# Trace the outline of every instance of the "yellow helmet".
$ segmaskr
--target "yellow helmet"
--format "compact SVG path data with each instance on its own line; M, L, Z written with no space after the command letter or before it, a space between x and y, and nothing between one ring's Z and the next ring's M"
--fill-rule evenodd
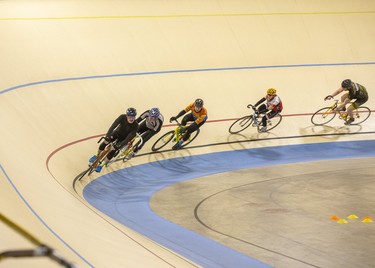
M276 89L272 88L270 88L267 90L267 94L270 95L276 95Z

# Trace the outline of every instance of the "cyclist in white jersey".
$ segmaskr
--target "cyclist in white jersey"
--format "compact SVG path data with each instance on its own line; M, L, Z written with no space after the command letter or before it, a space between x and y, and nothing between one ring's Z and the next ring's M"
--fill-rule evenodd
M134 156L135 154L139 152L139 151L149 139L160 131L162 127L164 120L164 118L159 109L155 107L142 113L136 120L137 123L139 123L138 133L142 135L143 143L135 148L134 147L133 153L130 157Z

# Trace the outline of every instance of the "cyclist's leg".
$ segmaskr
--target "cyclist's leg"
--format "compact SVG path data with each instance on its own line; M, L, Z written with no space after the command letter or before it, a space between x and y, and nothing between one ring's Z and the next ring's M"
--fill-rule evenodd
M344 123L349 124L353 122L354 122L354 120L353 111L359 107L360 106L367 102L368 98L367 96L366 98L358 99L349 105L348 110L347 108L348 116L347 121Z
M94 162L94 161L100 154L105 148L107 145L109 143L116 139L117 139L117 135L114 131L111 135L111 140L109 141L104 140L99 146L97 154L91 157L89 160L90 163Z
M200 126L204 124L205 121L204 121L199 124L197 124L194 122L184 129L182 133L182 139L171 148L174 150L179 149L185 141L189 139L192 132L196 131ZM195 121L195 119L192 113L190 113L184 117L182 121L186 124L187 122L191 121Z
M202 123L196 124L195 122L190 125L185 129L185 133L182 139L183 142L189 139L191 134L192 133L201 127L205 122L205 121L200 122Z
M114 150L112 147L110 152L109 152L104 160L95 170L96 172L100 172L103 166L107 164L115 155L117 152L118 154L118 150ZM110 141L105 141L99 146L99 150L98 155L104 150L109 143L114 141L117 140L119 141L119 136L117 132L115 131L113 131L110 137Z
M341 96L341 100L342 104L338 105L336 109L336 111L345 111L346 109L346 104L348 103L349 93L346 93Z
M269 112L264 115L261 122L262 126L259 130L262 132L265 132L267 129L267 120L268 120L276 116L279 112L280 111L277 111L273 110Z
M266 104L262 104L257 110L258 114L265 114L268 110L267 105Z
M190 122L195 120L193 114L191 113L187 114L183 117L183 118L181 122L181 125L186 126L187 122Z

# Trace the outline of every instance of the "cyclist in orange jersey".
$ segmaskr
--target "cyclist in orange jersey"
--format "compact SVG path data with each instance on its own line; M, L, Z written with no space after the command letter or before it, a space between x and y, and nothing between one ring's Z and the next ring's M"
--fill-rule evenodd
M190 104L183 110L179 112L179 114L170 118L170 123L185 114L188 113L188 114L184 116L181 122L182 126L186 126L187 122L191 122L193 121L194 122L184 129L184 134L181 141L180 141L173 146L172 149L175 150L179 149L182 146L183 142L187 140L193 132L200 128L206 121L208 117L207 112L207 108L203 107L204 103L202 99L198 98L194 102Z

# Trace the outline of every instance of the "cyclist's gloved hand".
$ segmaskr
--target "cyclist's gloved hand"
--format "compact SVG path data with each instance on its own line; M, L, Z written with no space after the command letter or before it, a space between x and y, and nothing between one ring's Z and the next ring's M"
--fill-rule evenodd
M331 95L329 95L324 98L325 102L327 100L333 99L333 96Z
M170 123L171 123L177 119L176 117L172 116L170 119Z
M104 140L108 142L112 139L109 137L105 136L104 139Z

